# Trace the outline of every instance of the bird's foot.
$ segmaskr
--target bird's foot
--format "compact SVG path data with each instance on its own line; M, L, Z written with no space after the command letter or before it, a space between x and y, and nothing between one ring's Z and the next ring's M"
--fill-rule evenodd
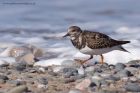
M98 62L103 65L105 62L101 61L102 62Z
M75 61L81 65L83 65L88 61L84 60L78 59L74 59Z

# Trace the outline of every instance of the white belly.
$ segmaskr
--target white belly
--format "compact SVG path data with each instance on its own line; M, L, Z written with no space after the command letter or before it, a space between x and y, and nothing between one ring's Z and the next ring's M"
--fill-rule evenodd
M104 48L96 49L92 49L86 46L86 47L81 49L80 52L85 54L94 55L100 55L114 50L119 50L119 48L120 47L116 46L109 48Z

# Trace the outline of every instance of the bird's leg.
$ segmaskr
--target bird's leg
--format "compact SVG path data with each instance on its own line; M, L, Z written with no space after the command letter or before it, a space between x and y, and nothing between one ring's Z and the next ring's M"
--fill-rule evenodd
M104 63L104 59L103 55L99 55L101 56L101 60L100 63L103 64Z
M89 60L93 58L93 55L90 55L90 58L89 58L85 60L76 59L74 60L78 62L82 65L88 61Z

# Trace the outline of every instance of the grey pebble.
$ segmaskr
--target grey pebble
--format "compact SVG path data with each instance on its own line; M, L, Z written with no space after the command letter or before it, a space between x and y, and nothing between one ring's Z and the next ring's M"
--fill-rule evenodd
M6 62L5 63L0 65L0 67L8 67L10 64Z
M46 85L48 84L48 79L44 77L43 77L39 79L38 78L38 82L41 84Z
M5 80L9 80L9 78L8 77L4 75L0 75L0 79Z
M108 76L110 77L103 78L107 81L111 81L114 82L120 80L120 77L116 77L112 75Z
M27 91L28 89L26 85L20 85L22 86L18 86L14 88L7 92L5 93L22 93Z
M131 72L127 70L122 70L118 72L117 71L117 75L120 77L127 77L132 76Z
M139 70L137 68L131 67L126 67L125 70L127 70L131 72L133 74L134 74Z
M16 69L18 71L22 71L26 69L27 63L23 62L18 62L20 63L14 63L13 65L14 69Z
M95 67L93 66L89 66L91 67L86 67L85 70L85 72L94 72L95 71Z
M123 70L126 66L122 63L118 63L115 65L115 69L118 71Z
M78 70L75 68L64 68L63 71L64 74L68 74L67 73L69 74L67 75L74 76L78 75Z
M7 83L15 85L15 86L24 85L26 84L26 82L21 80L8 80Z
M140 92L140 84L138 83L131 83L129 82L128 84L124 86L127 91L132 92Z

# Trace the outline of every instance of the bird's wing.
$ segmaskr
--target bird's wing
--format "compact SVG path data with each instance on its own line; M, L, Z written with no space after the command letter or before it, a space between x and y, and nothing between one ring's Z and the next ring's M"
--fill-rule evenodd
M83 35L86 40L88 48L89 47L93 49L102 48L112 47L117 45L121 45L122 43L118 41L113 39L106 35L102 33L96 32L85 31L84 30Z

